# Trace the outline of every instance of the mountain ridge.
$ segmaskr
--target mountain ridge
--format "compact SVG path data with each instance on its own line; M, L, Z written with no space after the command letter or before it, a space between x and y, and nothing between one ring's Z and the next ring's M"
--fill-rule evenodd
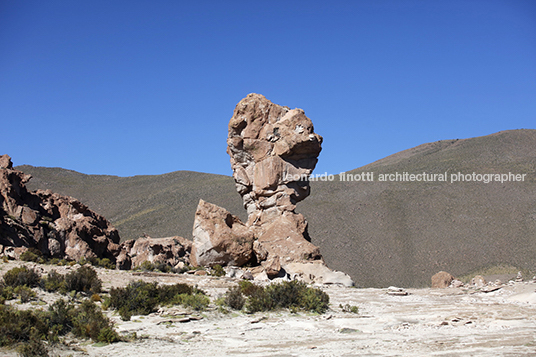
M536 129L517 129L466 139L442 140L408 149L347 172L353 175L374 171L374 182L340 181L337 174L332 182L311 181L311 195L297 206L297 210L308 219L312 243L318 246L330 267L349 273L359 286L427 286L433 273L444 270L459 276L484 268L505 265L533 272L536 256ZM190 239L196 205L200 199L219 205L244 219L246 214L231 176L178 171L160 175L146 175L126 177L80 174L73 170L43 168L21 165L18 169L35 177L28 184L31 189L46 188L75 197L109 219L119 231L123 240L137 237L145 233L154 237L180 235ZM527 174L524 182L403 182L379 182L377 174L395 172L422 173L504 173L511 172Z

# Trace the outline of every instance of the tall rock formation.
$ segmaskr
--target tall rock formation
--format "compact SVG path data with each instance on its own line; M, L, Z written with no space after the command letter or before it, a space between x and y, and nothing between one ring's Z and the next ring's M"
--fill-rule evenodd
M248 214L248 221L244 224L224 209L207 203L201 200L196 213L193 234L192 263L210 265L218 264L241 265L246 263L262 265L268 276L277 276L277 267L288 270L291 263L296 264L313 262L324 265L323 260L318 248L310 242L307 230L307 223L304 216L295 212L296 204L307 197L310 193L309 178L316 165L321 148L322 137L315 133L312 122L301 109L292 109L275 104L259 94L250 94L237 104L229 123L228 144L228 152L238 193L242 196L244 205ZM241 264L233 257L238 255L243 258ZM218 212L218 217L214 217L214 212Z
M277 256L283 262L322 259L318 248L309 242L306 219L301 215L294 212L297 203L310 195L309 177L316 165L321 148L322 137L315 133L312 122L301 109L292 109L275 104L259 94L250 94L239 102L229 123L228 152L238 193L242 196L245 207L248 213L248 225L254 232L257 241L268 253L267 257L257 254L257 261L261 262Z
M80 258L105 257L115 261L115 254L119 252L119 236L117 231L105 218L94 212L76 199L47 191L39 190L30 193L26 188L25 184L31 179L31 175L26 175L20 171L14 169L9 155L2 155L0 159L0 255L9 253L15 256L29 247L37 249L46 257L54 257L80 261Z
M310 192L308 179L315 167L321 150L322 137L314 133L313 124L301 109L291 109L274 104L260 94L249 94L246 98L239 102L229 123L228 152L231 158L231 165L238 192L242 197L249 216L249 224L256 224L260 221L268 221L286 212L293 212L298 202L306 198Z

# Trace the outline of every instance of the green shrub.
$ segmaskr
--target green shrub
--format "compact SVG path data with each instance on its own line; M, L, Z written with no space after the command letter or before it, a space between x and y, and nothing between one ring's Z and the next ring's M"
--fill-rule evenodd
M111 301L110 296L105 295L102 299L101 308L104 310L108 310L111 304Z
M211 275L219 277L224 276L226 275L225 271L221 265L216 265L212 267Z
M73 306L69 304L63 299L59 299L52 304L49 308L48 313L49 311L49 326L57 333L61 335L65 334L72 330L73 326L72 317L70 312L73 308Z
M147 283L141 280L139 280L128 284L125 288L112 288L110 292L110 306L118 310L122 319L128 321L131 315L146 315L155 311L159 301L158 297L159 293L157 283Z
M289 309L294 312L300 310L320 313L324 313L329 307L329 295L317 288L310 288L305 283L297 281L291 281L270 285L265 288L259 287L254 287L248 284L242 284L241 289L245 289L249 295L246 301L245 305L247 313L252 313L260 311L267 311L277 309Z
M349 304L345 304L344 307L341 303L339 306L340 309L341 307L342 312L349 313L353 313L358 314L359 310L359 308L358 306L354 306Z
M255 292L259 290L263 290L264 289L260 286L254 284L250 281L246 280L243 280L239 282L239 287L242 294L246 296L250 296L254 294Z
M111 262L109 258L100 258L102 259L97 259L96 264L97 266L102 267L106 269L116 269L116 265Z
M155 263L153 266L153 270L156 270L161 272L166 273L172 272L173 268L169 265L165 263L161 263Z
M46 356L46 350L40 341L45 338L51 341L58 341L58 335L63 335L71 331L76 337L89 338L97 342L105 342L109 343L118 341L119 337L115 331L110 321L92 301L86 299L77 307L60 299L50 306L48 311L18 310L10 306L0 305L0 346L8 346L22 343L19 347L19 354L30 356Z
M198 294L181 294L176 296L174 300L175 304L180 305L191 308L198 311L202 311L206 309L210 303L210 299L206 295L197 293Z
M110 343L118 342L120 340L119 336L115 330L110 326L108 326L101 329L97 337L97 341L101 342Z
M6 301L4 300L10 300L14 298L13 293L14 293L13 289L14 288L10 286L6 286L1 280L0 282L0 304L2 304Z
M180 304L198 310L204 310L210 301L205 295L203 291L185 284L179 284L158 286L157 282L149 283L140 280L138 281L129 283L125 288L112 288L110 292L110 297L109 306L117 310L123 320L128 321L132 315L146 315L155 311L158 305L173 304Z
M114 269L117 267L107 258L99 258L95 257L87 258L82 257L79 262L80 265L83 265L89 263L94 266L100 267L108 269Z
M90 266L84 265L75 271L68 273L65 277L65 286L67 291L71 291L82 292L88 295L91 294L100 293L102 286L102 281L98 277L96 271Z
M110 343L118 341L119 337L113 329L109 320L102 312L95 303L90 300L84 300L80 306L73 310L71 310L71 319L73 327L72 331L75 336L85 338L90 338L97 342L105 342Z
M224 301L225 305L235 310L243 310L241 309L245 306L246 299L242 293L240 288L241 287L237 286L228 289L225 295L225 297Z
M298 307L300 306L300 300L302 296L302 292L307 288L307 284L295 280L290 282L283 282L279 284L272 284L266 287L265 289L270 298L273 300L273 304L277 307L282 308L288 308L293 306Z
M47 275L47 276L41 279L41 288L48 292L54 292L59 291L63 293L67 291L65 280L65 276L56 272L53 268Z
M191 286L183 283L178 283L173 285L162 285L158 287L158 295L160 303L168 303L172 301L176 295L184 294L191 295L194 291Z
M59 261L59 259L57 258L50 258L52 259L48 259L45 263L49 265L57 265Z
M245 306L247 313L253 313L261 311L266 311L273 310L275 307L274 303L271 299L269 295L264 288L260 287L256 289L248 296Z
M25 285L21 286L19 286L15 287L14 292L20 299L21 303L26 303L36 297L36 293L30 288Z
M49 329L45 313L39 311L25 310L18 310L10 306L0 305L0 346L8 346L23 342L28 342L34 336L39 336L39 338L44 338L48 335Z
M316 288L307 288L300 292L300 296L299 298L297 307L298 307L306 311L315 312L320 314L324 313L328 310L329 306L329 295L324 292L320 289Z
M40 337L35 333L33 333L28 341L22 343L17 347L17 351L21 357L45 357L49 356L47 347L44 344Z
M143 271L153 271L155 270L155 266L149 261L145 261L138 267Z
M42 258L42 254L38 249L32 248L28 248L28 250L24 252L20 255L20 259L21 261L34 262L44 262L44 259Z
M37 286L40 280L40 275L34 269L28 269L25 265L20 267L16 267L6 272L3 278L5 285L13 287L26 285L29 287L33 287Z

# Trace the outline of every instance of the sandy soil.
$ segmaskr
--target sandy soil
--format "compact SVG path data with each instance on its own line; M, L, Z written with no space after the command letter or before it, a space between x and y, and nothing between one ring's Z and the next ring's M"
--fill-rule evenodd
M76 356L299 356L536 356L536 284L531 282L510 283L497 290L487 293L474 289L407 289L408 296L389 295L389 289L360 289L335 286L321 286L330 295L331 309L324 315L282 312L260 313L251 315L235 312L224 315L215 307L201 313L193 313L178 307L164 309L148 316L134 316L130 322L124 322L113 311L107 312L121 334L131 335L135 332L138 338L132 342L123 342L107 345L95 344L89 341L72 341L71 347L53 351L50 355ZM212 298L218 297L237 281L227 278L222 278L166 274L147 274L97 269L106 289L115 286L125 286L129 281L140 279L165 283L184 282L198 286L208 292ZM359 307L359 314L341 311L339 305L351 304ZM0 275L20 262L0 263ZM64 274L63 267L38 266L45 271L53 268ZM42 300L50 301L52 297L37 290ZM18 308L36 308L36 305L24 304ZM13 351L0 351L8 356L16 356Z

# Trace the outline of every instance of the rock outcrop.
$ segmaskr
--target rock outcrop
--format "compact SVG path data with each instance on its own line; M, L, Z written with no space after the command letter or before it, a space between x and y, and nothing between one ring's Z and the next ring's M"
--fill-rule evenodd
M453 277L450 273L444 271L440 271L432 276L431 280L432 286L432 288L448 288L454 279L454 275Z
M115 256L119 251L119 235L117 231L105 218L91 210L82 203L71 197L59 195L48 190L38 190L34 192L29 192L25 185L32 177L14 169L9 155L2 155L0 159L0 254L11 252L19 253L28 248L38 249L46 257L55 257L79 261L82 257L89 258L108 258L115 262Z
M203 266L226 265L241 266L249 262L253 257L253 244L254 238L253 233L238 217L231 214L225 209L213 204L200 200L199 204L196 211L193 230L194 242L190 257L191 263L195 266Z
M125 270L137 267L146 261L156 264L160 263L175 266L180 263L189 264L189 256L191 249L191 242L181 237L153 238L146 237L119 243L120 239L118 232L104 217L96 213L74 198L57 194L47 190L28 191L25 185L32 177L14 169L10 157L4 154L0 159L0 254L12 259L18 259L23 252L30 248L35 248L46 258L57 258L78 261L82 259L107 258L116 263L117 268Z
M248 214L248 219L245 224L224 209L201 200L197 209L193 232L192 264L197 265L232 265L241 266L247 263L251 265L262 265L267 276L273 278L289 272L292 263L316 262L325 267L323 260L318 248L310 242L305 217L295 212L296 205L310 194L309 177L316 165L321 148L322 137L315 133L312 122L301 109L292 109L275 104L259 94L250 94L239 102L229 123L228 148L235 183Z
M133 240L124 241L121 245L123 254L120 254L117 259L118 268L125 270L141 266L143 262L147 261L154 264L165 264L173 267L181 262L188 264L189 262L188 256L191 250L191 241L179 236L160 238L143 237Z
M293 212L298 202L306 198L310 192L308 179L315 167L321 150L322 137L314 133L313 124L301 109L292 109L274 104L260 94L250 94L239 102L229 123L228 150L238 193L242 196L248 215L248 224L253 225L261 225L266 222L271 222L285 212Z

